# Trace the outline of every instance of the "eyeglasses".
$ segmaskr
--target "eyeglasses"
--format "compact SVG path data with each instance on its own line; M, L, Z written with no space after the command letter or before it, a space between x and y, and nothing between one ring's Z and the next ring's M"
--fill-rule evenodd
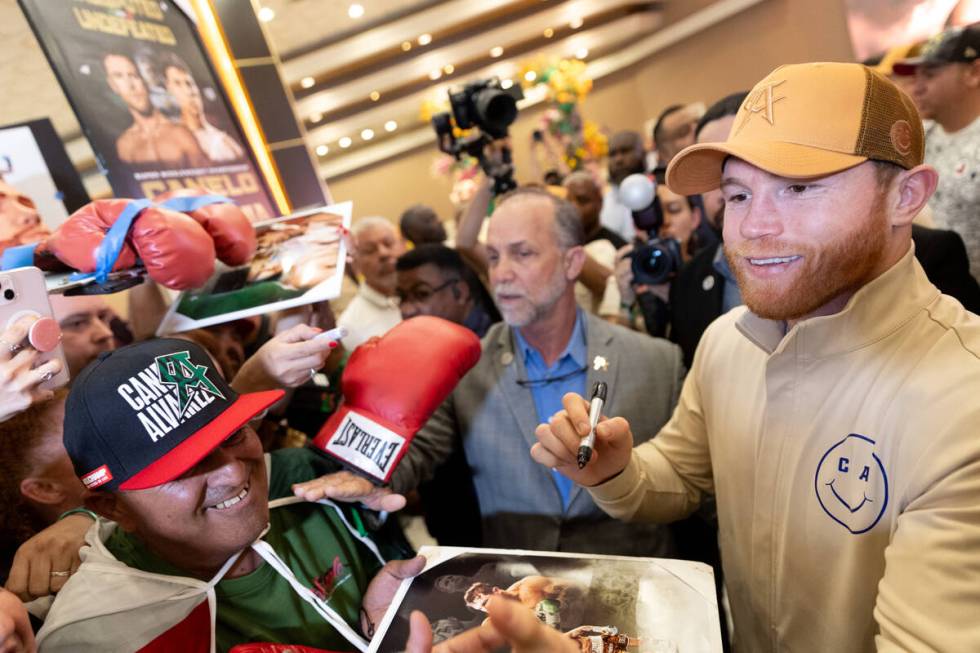
M431 287L424 283L415 284L407 293L396 288L395 294L400 304L408 302L420 304L424 303L437 293L462 280L459 278L453 278L435 287Z
M561 382L588 371L587 365L580 368L555 377L549 377L541 379L519 379L515 382L522 387L539 387Z

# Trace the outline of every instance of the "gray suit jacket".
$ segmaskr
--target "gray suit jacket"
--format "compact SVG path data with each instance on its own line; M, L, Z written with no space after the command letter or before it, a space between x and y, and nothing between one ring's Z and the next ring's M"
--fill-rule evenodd
M513 330L500 322L492 327L482 341L483 355L416 436L393 476L392 488L403 493L430 477L434 468L457 446L462 446L472 471L482 516L483 546L628 555L667 556L674 552L667 527L650 524L627 524L610 518L595 505L588 492L575 485L566 510L550 471L533 460L528 452L536 440L534 433L538 420L531 392L516 382L527 377L522 358L515 350ZM601 380L608 384L609 393L604 414L628 418L637 444L653 437L671 416L680 391L684 372L680 349L669 342L615 326L587 314L585 325L589 365L587 388Z

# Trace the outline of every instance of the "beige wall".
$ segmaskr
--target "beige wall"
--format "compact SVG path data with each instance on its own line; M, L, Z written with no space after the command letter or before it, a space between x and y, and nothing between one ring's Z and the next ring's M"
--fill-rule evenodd
M702 100L708 104L729 93L748 88L779 64L819 60L851 60L853 56L847 30L843 0L766 0L732 18L660 52L643 62L598 81L583 105L583 115L612 131L627 129L641 130L644 122L657 116L663 108L672 103ZM432 205L445 220L452 216L449 179L433 177L428 170L437 155L433 138L433 147L419 149L380 165L327 182L335 200L355 200L355 219L369 215L381 215L396 221L402 209L417 201ZM525 111L512 128L518 181L527 181L528 140L539 119L540 109ZM712 3L708 0L677 0L668 4L671 20Z

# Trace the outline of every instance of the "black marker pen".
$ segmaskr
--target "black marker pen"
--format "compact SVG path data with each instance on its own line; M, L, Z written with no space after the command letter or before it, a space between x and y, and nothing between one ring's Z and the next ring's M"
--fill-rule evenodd
M583 439L579 448L577 456L577 462L579 469L584 468L591 458L595 441L595 429L600 417L607 394L607 388L606 383L601 381L595 383L590 404L589 416L590 428L589 434Z

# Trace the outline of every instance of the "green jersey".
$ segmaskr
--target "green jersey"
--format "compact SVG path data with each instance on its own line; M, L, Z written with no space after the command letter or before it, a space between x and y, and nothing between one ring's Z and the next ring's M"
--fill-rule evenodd
M378 559L350 532L332 507L314 503L297 503L270 510L270 527L264 539L301 582L323 600L358 632L361 600L369 582L380 567ZM256 570L245 576L220 581L215 588L217 603L216 639L218 650L226 651L236 644L255 641L303 645L342 651L357 650L289 586L289 582L264 561ZM291 485L336 470L314 452L304 449L283 449L273 453L269 483L270 499L292 496ZM148 572L183 576L187 575L155 555L134 535L117 528L105 544L117 559L129 566Z

